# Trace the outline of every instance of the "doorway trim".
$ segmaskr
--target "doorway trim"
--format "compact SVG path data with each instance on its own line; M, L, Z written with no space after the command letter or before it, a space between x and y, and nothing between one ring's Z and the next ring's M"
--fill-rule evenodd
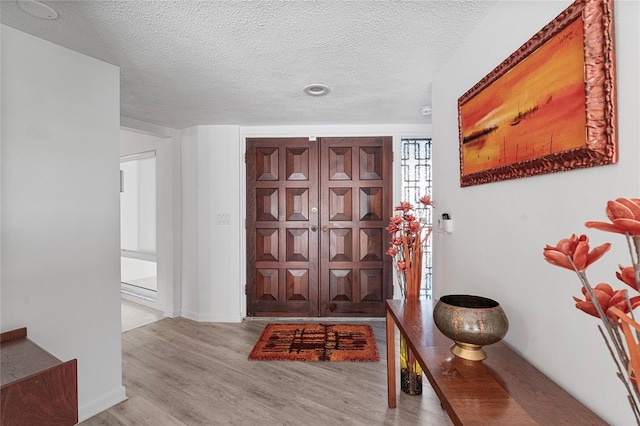
M122 297L164 312L165 317L175 317L181 315L181 236L180 157L180 131L135 120L121 117L121 130L141 134L143 140L145 135L153 137L134 148L120 151L121 156L152 150L156 150L157 189L156 246L158 289L155 302L142 291L132 296L125 286Z
M134 285L127 281L122 281L122 270L121 273L121 294L131 297L132 301L139 301L141 299L156 304L158 292L157 280L157 237L159 228L156 220L159 203L157 202L158 184L159 179L158 172L156 165L157 161L157 155L156 149L123 155L119 158L121 167L120 171L121 205L121 258L127 258L153 262L155 265L156 272L154 276L156 290L147 287ZM136 161L149 160L152 159L154 163L153 168L153 191L154 189L153 199L154 203L153 208L153 235L154 247L153 251L144 251L122 248L122 230L125 225L123 223L123 195L126 197L127 192L131 186L131 177L126 174L126 168L122 164ZM131 135L138 132L130 132L126 134ZM138 226L140 226L140 218L138 217ZM140 202L140 197L135 200ZM123 134L121 131L121 138Z

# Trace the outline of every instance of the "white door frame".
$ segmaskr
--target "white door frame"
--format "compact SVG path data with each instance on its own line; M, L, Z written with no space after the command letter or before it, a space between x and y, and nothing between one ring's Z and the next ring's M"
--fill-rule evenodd
M164 312L165 317L180 316L180 245L174 242L180 241L179 213L180 209L179 196L176 192L176 186L179 188L179 180L177 186L176 180L179 175L174 166L180 162L175 157L176 139L179 144L179 131L153 126L133 120L121 119L120 153L121 157L148 151L156 151L156 234L157 292L147 291L122 284L122 297Z

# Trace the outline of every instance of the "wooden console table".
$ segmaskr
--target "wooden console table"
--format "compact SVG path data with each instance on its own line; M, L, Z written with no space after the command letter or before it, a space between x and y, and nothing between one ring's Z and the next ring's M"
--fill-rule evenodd
M77 370L77 360L74 359L63 363L52 355L27 338L27 328L0 333L1 374L0 401L1 399L0 424L16 426L23 425L51 425L62 426L75 425L78 421Z
M391 409L396 407L395 327L397 326L424 372L445 410L455 425L477 424L506 425L606 425L606 423L502 342L484 347L488 357L483 361L468 361L454 356L449 349L453 342L440 333L433 323L432 306L431 301L386 300L386 333L388 389L388 404Z

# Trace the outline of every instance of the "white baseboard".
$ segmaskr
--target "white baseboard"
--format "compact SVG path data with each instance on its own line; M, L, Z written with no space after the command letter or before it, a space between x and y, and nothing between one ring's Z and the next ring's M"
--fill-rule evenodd
M81 422L92 417L101 412L127 399L125 387L121 386L119 388L93 401L78 408L78 412L79 422Z
M182 317L198 322L210 322L217 323L215 322L226 323L238 323L242 322L243 318L240 314L232 315L219 315L208 313L204 314L183 309L181 313Z
M181 312L181 316L188 319L195 321L199 321L198 318L198 314L195 312L188 310L182 309Z

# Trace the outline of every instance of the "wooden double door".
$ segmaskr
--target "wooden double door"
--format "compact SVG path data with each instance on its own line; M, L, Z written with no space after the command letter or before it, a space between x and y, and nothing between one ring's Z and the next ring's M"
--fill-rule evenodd
M385 228L392 213L392 137L328 137L312 141L307 138L247 138L247 173L247 316L385 316L384 302L393 292L391 258L385 254L390 237Z

